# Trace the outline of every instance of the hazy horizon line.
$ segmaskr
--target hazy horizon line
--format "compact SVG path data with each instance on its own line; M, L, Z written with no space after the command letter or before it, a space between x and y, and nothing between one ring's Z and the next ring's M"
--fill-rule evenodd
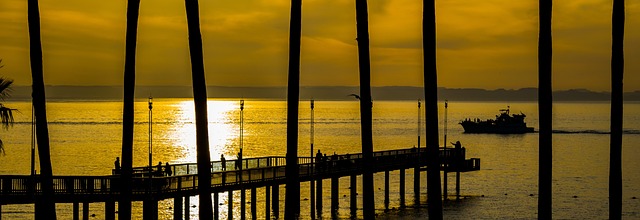
M538 88L505 89L455 88L438 87L438 100L463 101L538 101ZM114 100L121 99L123 95L122 86L46 86L46 95L48 99L93 100ZM208 86L207 93L208 98L236 98L286 100L287 87L247 87L225 86ZM300 99L331 100L348 100L353 99L349 94L359 94L359 86L300 86ZM377 87L373 86L372 95L375 100L413 100L424 99L424 87L406 86L385 86ZM193 98L193 92L190 86L137 86L135 92L135 98L146 98L150 96L158 98ZM554 100L559 101L610 101L610 92L599 92L586 89L554 90ZM12 99L31 99L31 86L15 86L13 90ZM626 101L640 101L640 91L626 92L624 97Z

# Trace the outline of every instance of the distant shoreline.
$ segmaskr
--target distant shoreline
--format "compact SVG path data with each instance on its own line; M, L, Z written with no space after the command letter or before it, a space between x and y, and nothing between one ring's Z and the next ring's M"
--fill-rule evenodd
M492 90L469 88L441 88L438 89L438 100L463 101L504 101L508 102L521 101L537 101L537 88L526 88L509 90L505 89ZM98 101L121 100L123 95L123 90L121 86L46 86L47 100L75 100ZM287 87L238 87L208 86L208 98L233 99L243 99L286 100ZM359 94L359 87L337 86L333 87L300 87L300 100L312 99L319 100L350 100L354 99L348 94ZM372 87L372 95L375 100L413 100L424 99L424 90L420 87L396 86L388 87ZM151 95L156 98L192 98L192 89L188 86L137 86L135 97L140 99L149 97ZM610 92L596 92L583 89L574 89L554 91L554 101L610 101ZM27 86L14 86L12 96L9 100L31 100L31 88ZM624 93L624 101L640 101L640 91Z

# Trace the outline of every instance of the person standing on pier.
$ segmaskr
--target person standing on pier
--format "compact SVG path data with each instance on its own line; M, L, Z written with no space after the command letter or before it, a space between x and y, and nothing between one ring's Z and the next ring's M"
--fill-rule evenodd
M456 143L451 142L452 145L454 145L455 149L453 156L455 163L456 161L455 165L456 164L461 161L459 160L464 160L464 159L463 155L461 151L462 151L462 147L460 141L456 141Z
M172 176L173 173L170 166L168 162L166 162L165 167L165 172L166 176Z
M455 143L451 142L452 146L453 144L456 149L460 149L461 148L461 144L460 141L456 141Z
M235 163L235 169L237 170L241 168L242 168L242 149L238 152L237 157L237 159Z
M317 169L315 169L319 171L323 169L322 157L323 157L321 152L320 151L319 149L316 154L315 162L317 165Z
M119 157L116 157L116 159L114 163L115 167L115 174L120 174L120 170L121 170Z
M328 170L328 156L325 154L327 153L323 154L322 161L323 167L325 171Z
M241 148L238 154L238 160L240 161L239 168L242 169L243 162L242 164L243 158L243 149Z
M162 162L159 162L157 166L156 167L157 169L156 174L157 176L161 176L163 175Z
M221 154L221 159L220 157L221 163L222 171L226 171L226 160L223 154Z

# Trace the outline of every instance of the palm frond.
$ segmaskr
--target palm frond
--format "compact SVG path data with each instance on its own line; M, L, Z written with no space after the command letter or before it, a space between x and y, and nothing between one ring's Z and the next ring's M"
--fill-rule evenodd
M0 123L4 129L8 129L10 127L14 124L13 111L17 109L6 108L3 104L0 104Z
M11 85L13 84L13 80L4 78L5 77L0 77L0 100L4 101L5 99L11 97L11 94L10 94L12 91Z
M4 145L2 140L0 140L0 155L4 156L5 154Z

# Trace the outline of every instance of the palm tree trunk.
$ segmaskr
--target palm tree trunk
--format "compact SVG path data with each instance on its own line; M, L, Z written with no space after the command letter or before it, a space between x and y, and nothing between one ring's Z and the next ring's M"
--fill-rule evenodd
M300 187L298 165L297 161L298 147L298 122L299 100L300 59L301 35L301 22L302 0L291 0L291 7L290 34L289 44L290 42L289 59L288 88L287 101L287 142L286 165L285 173L286 177L286 182L285 219L298 219L300 204Z
M611 75L612 83L611 92L611 126L610 149L610 165L609 188L609 219L621 219L622 207L622 134L623 112L623 86L624 64L624 44L625 4L624 0L614 0L613 4L612 27L612 46Z
M42 191L42 196L36 198L35 209L35 215L36 219L56 219L55 203L53 201L53 183L52 170L46 111L46 104L43 71L42 50L40 28L40 20L38 0L28 0L28 18L30 41L30 54L32 74L32 94L34 110L36 122L36 132L40 163Z
M363 162L363 215L364 219L375 219L373 176L373 163L372 159L373 155L372 126L372 109L373 105L372 101L370 81L370 61L369 40L368 11L367 0L356 0L356 12L357 34L358 51L360 82L360 101L361 123L361 134Z
M552 102L552 35L551 31L552 5L552 0L539 0L539 24L540 28L539 35L538 61L539 67L539 92L538 96L539 118L539 185L538 216L539 219L552 219Z
M427 1L423 2L423 36L424 58L424 78L425 104L426 138L427 158L428 162L427 171L427 183L428 205L429 219L443 219L440 169L438 120L437 87L436 45L436 27L435 0Z
M124 78L123 113L122 153L122 159L120 187L120 197L118 203L118 217L120 220L131 219L131 213L132 189L130 184L132 176L133 137L134 135L134 103L136 54L137 31L139 10L140 0L128 0L127 13L127 19Z
M197 0L185 0L189 37L189 42L192 72L193 92L195 109L197 150L198 183L199 205L199 219L212 219L213 215L211 196L211 177L210 156L208 134L207 97L207 92L204 69L202 40L199 21L199 8Z

